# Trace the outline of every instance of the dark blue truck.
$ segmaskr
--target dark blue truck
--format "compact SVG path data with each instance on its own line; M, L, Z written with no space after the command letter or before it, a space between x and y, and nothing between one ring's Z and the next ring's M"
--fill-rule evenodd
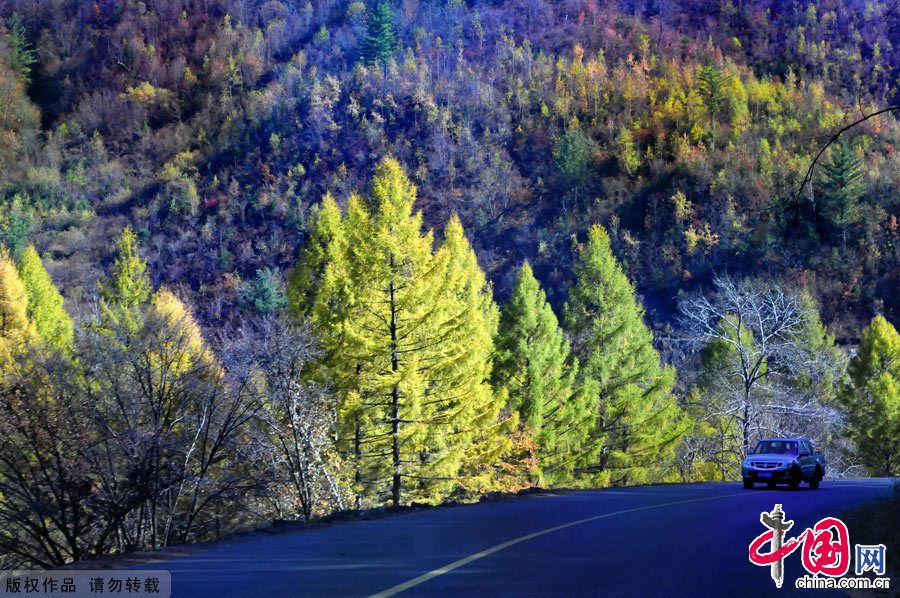
M815 450L811 442L804 438L777 438L760 440L756 446L743 461L742 472L744 487L749 490L757 483L765 483L771 488L781 482L793 489L797 488L801 482L808 482L810 489L817 489L825 473L825 461L823 456Z

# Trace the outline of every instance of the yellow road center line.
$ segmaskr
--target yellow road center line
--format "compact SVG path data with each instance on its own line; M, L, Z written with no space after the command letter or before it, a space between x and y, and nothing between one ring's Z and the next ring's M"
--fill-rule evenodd
M378 593L371 595L370 598L385 598L399 593L419 585L433 578L440 576L509 547L556 531L591 522L620 515L670 506L738 496L757 496L763 493L774 492L773 490L751 492L743 492L669 502L623 510L585 518L535 532L507 541L458 560L403 583L397 585Z

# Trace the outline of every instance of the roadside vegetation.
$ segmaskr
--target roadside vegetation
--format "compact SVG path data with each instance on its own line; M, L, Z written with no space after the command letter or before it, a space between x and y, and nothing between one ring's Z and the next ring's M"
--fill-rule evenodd
M841 519L847 524L852 544L876 545L881 544L885 545L887 555L896 555L900 549L900 483L894 482L894 497L872 503L840 515ZM892 582L900 576L900 566L895 559L887 558L884 577L890 577ZM874 577L874 573L870 571L865 574L870 577ZM882 591L883 595L890 595L891 591ZM862 595L859 591L850 595Z

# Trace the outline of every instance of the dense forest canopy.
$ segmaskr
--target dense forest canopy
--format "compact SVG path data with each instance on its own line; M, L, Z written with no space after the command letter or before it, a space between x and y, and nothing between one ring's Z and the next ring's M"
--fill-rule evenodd
M73 2L4 1L4 153L2 234L15 246L28 230L71 303L86 301L111 253L107 238L129 221L146 243L152 279L188 289L205 324L215 326L238 316L243 289L266 267L277 274L291 264L307 232L308 211L328 190L341 202L370 179L375 163L385 155L395 155L416 180L427 224L440 230L453 212L459 214L501 299L509 295L519 263L528 258L557 308L571 279L572 236L582 237L592 221L608 225L615 251L639 287L655 325L671 321L677 293L709 283L714 273L775 275L812 290L840 338L858 336L858 326L880 311L896 322L898 287L896 118L889 114L851 131L833 169L820 168L800 202L792 199L808 162L828 135L855 116L898 100L897 14L891 2L611 2L405 2L389 8L388 41L373 50L369 21L377 6L356 2ZM833 182L855 167L861 173L851 194L833 192Z
M597 1L95 0L0 0L0 566L52 566L101 555L206 539L276 519L319 517L337 510L461 499L537 486L575 487L736 479L746 451L766 435L807 435L827 456L831 475L900 473L900 126L896 110L865 118L900 102L900 6L887 0Z

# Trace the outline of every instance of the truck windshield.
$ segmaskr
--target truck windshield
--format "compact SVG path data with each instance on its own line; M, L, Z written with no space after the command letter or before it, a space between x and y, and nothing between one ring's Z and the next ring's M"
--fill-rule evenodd
M759 441L753 454L798 454L798 442L794 441L769 440Z

